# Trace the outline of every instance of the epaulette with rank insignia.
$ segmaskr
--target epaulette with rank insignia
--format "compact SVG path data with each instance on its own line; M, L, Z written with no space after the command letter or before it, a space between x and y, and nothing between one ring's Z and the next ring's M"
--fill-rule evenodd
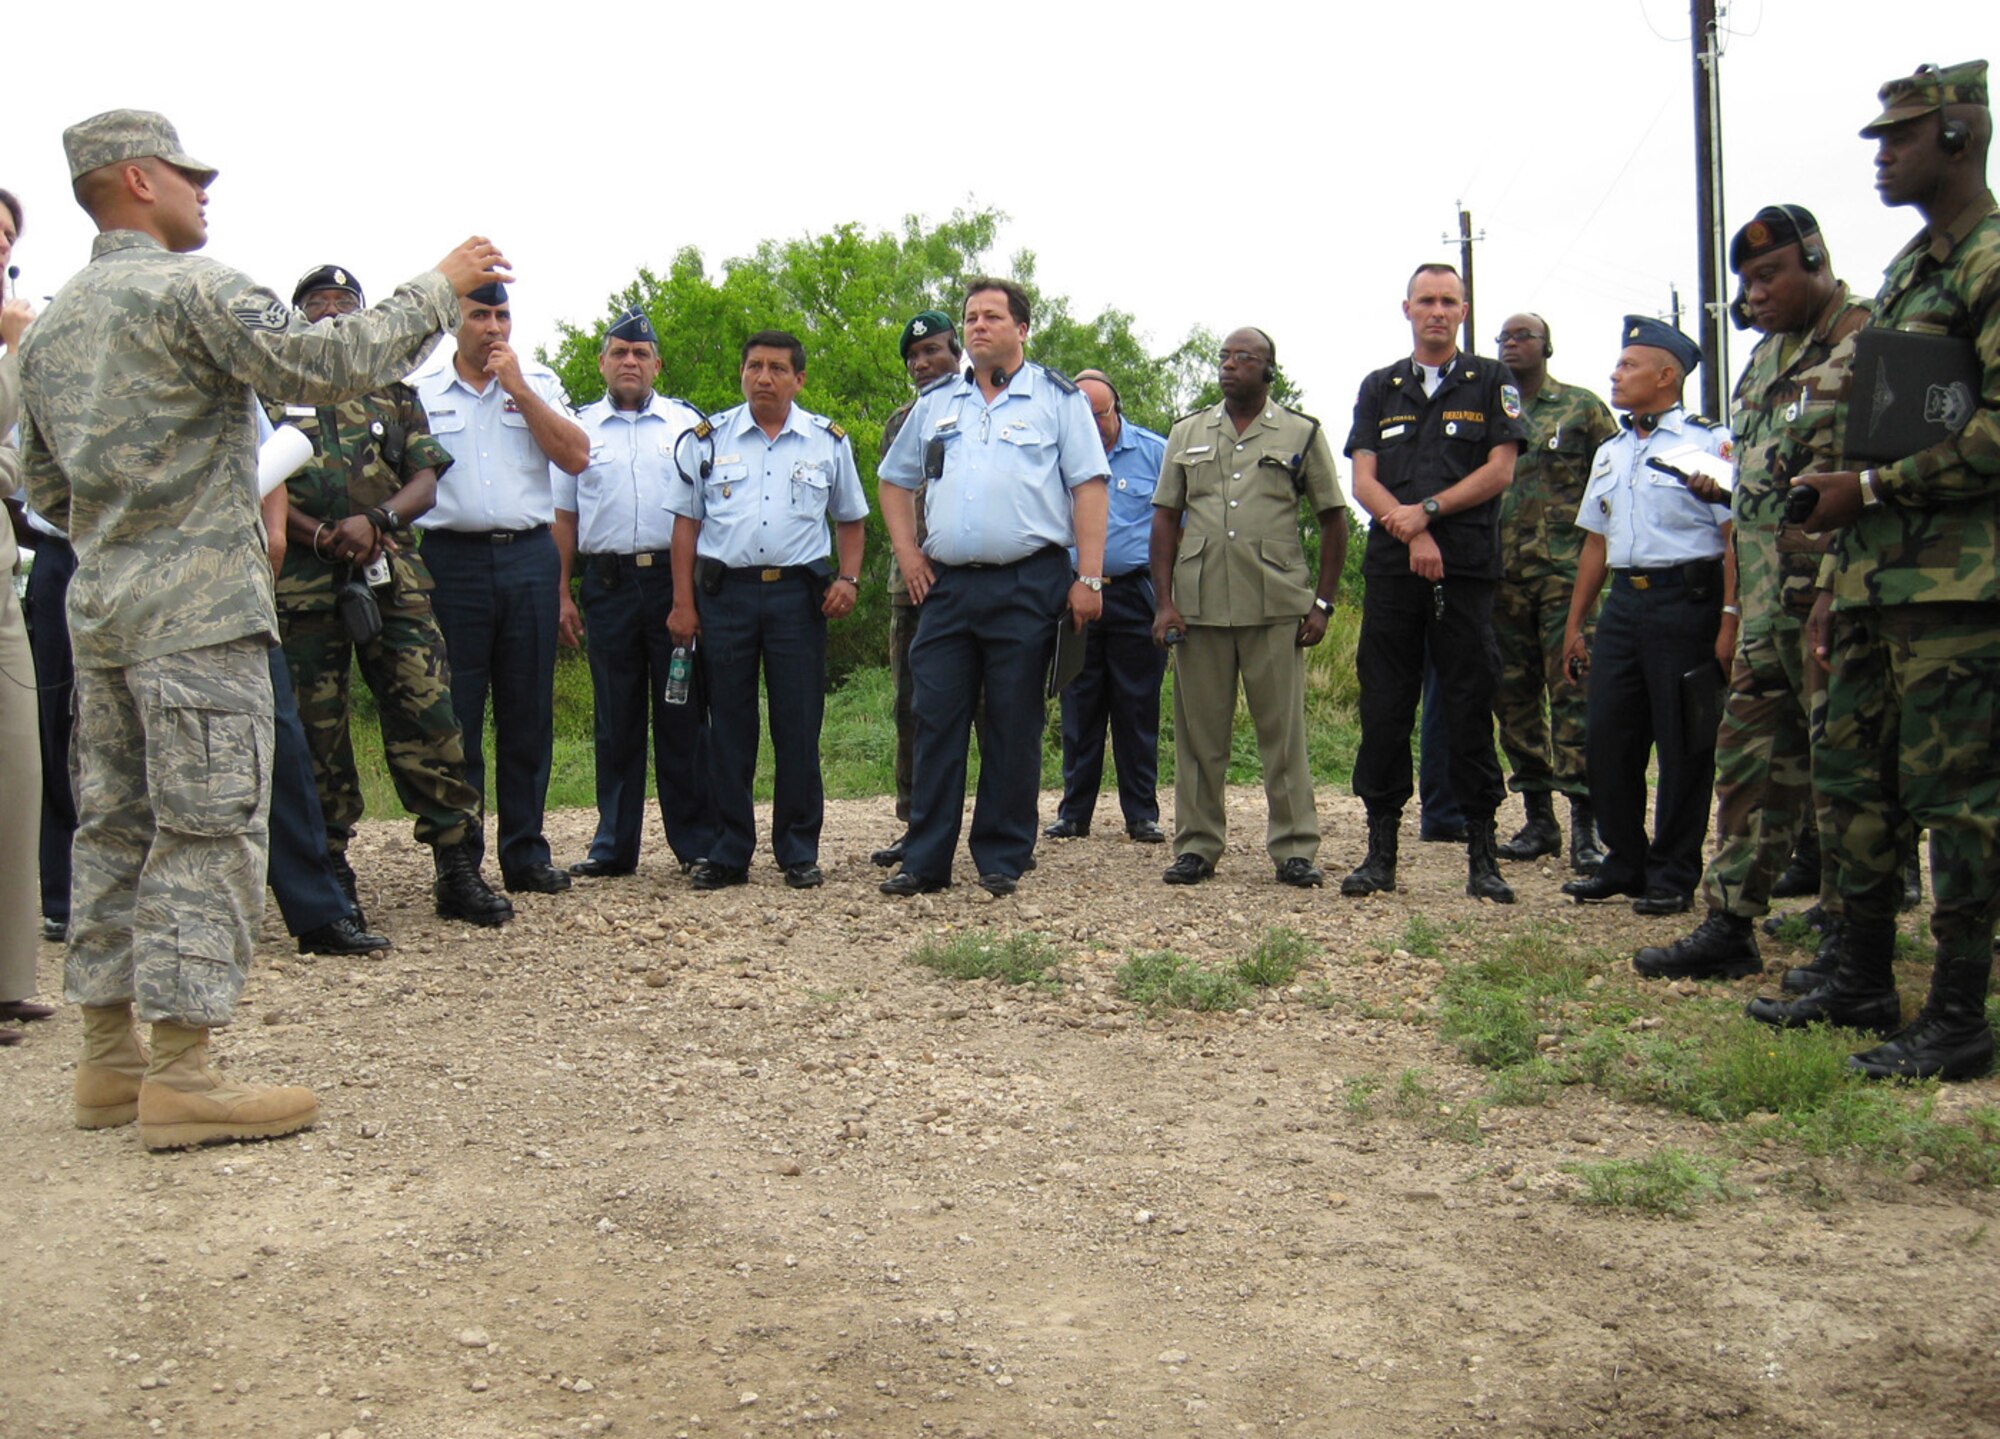
M956 372L951 372L931 382L920 390L920 395L926 395L940 388L958 381L967 377Z
M821 428L828 430L835 440L845 440L847 433L844 428L824 415L813 414L811 417L814 424Z
M1720 422L1701 415L1690 412L1684 414L1684 422L1699 428L1713 430L1721 427Z
M1075 382L1062 372L1052 367L1045 365L1038 365L1041 370L1060 391L1066 394L1074 394L1079 393L1079 389Z

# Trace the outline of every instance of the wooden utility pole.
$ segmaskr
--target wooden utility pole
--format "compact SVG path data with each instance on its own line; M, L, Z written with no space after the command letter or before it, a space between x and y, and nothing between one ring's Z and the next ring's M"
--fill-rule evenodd
M1719 84L1719 32L1715 0L1691 0L1697 185L1699 284L1697 340L1702 349L1702 412L1710 416L1722 416L1724 389L1728 374L1727 333L1721 284L1726 262L1722 207L1723 173Z
M1461 202L1456 202L1458 222L1458 241L1461 259L1460 266L1466 301L1466 313L1463 330L1462 349L1467 354L1477 353L1474 305L1474 273L1473 244L1485 238L1483 231L1475 235L1472 230L1472 218ZM1448 243L1454 238L1448 234L1442 238Z

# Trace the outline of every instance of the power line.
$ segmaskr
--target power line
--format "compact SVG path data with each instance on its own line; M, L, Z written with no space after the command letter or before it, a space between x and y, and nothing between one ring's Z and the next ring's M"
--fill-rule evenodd
M1531 295L1537 294L1562 266L1582 235L1586 232L1612 196L1644 148L1672 101L1670 96L1664 99L1644 132L1583 223L1572 230L1570 240L1542 278L1531 290Z

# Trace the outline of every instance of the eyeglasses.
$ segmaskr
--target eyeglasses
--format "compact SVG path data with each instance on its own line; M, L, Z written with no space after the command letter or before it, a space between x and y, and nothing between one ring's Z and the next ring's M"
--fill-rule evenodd
M1496 346L1511 342L1522 343L1544 339L1543 335L1535 331L1522 329L1504 330L1495 337Z
M348 290L329 289L312 293L305 297L300 307L303 314L310 320L316 320L332 315L343 315L355 312L362 307L359 298Z
M1265 357L1258 353L1245 350L1221 349L1217 357L1220 363L1227 364L1233 360L1241 364L1261 364L1266 363Z

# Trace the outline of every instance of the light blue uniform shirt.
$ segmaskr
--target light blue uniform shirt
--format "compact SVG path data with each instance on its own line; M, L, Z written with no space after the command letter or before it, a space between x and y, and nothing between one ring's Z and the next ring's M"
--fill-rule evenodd
M589 441L589 462L580 475L570 476L554 465L548 467L554 507L578 516L577 550L584 555L626 555L670 549L674 515L666 506L674 491L687 488L674 464L674 445L681 435L705 418L699 410L681 399L652 394L642 410L619 410L608 396L584 408L577 418Z
M701 484L678 483L669 491L668 508L701 522L696 554L734 568L775 567L816 564L832 551L827 521L845 522L863 519L869 511L848 438L834 434L829 420L793 405L775 441L767 438L745 404L720 413L712 422L715 457L710 476Z
M1721 527L1730 520L1729 504L1709 504L1696 496L1678 479L1646 464L1650 456L1664 456L1691 443L1714 455L1730 458L1734 445L1727 429L1691 424L1678 406L1661 417L1659 427L1643 440L1634 428L1625 427L1598 449L1576 520L1578 527L1605 536L1607 561L1612 569L1659 569L1722 556L1725 545Z
M1121 418L1119 439L1109 452L1108 512L1104 572L1107 577L1119 577L1148 570L1150 537L1153 512L1152 499L1165 454L1166 438ZM1072 564L1077 564L1077 553L1072 549Z
M1075 543L1068 490L1108 474L1109 466L1086 399L1079 390L1063 390L1037 365L1025 362L989 407L976 384L961 376L926 389L878 470L879 479L908 490L922 486L925 449L934 438L945 441L943 476L925 487L926 557L945 565L1012 563L1051 545L1069 547Z
M461 379L451 361L413 381L434 436L452 455L455 463L438 479L436 505L415 523L418 528L469 531L520 530L552 522L554 509L549 460L527 428L527 420L493 377L480 389ZM571 414L558 378L548 368L522 360L523 377L539 398L561 415Z

